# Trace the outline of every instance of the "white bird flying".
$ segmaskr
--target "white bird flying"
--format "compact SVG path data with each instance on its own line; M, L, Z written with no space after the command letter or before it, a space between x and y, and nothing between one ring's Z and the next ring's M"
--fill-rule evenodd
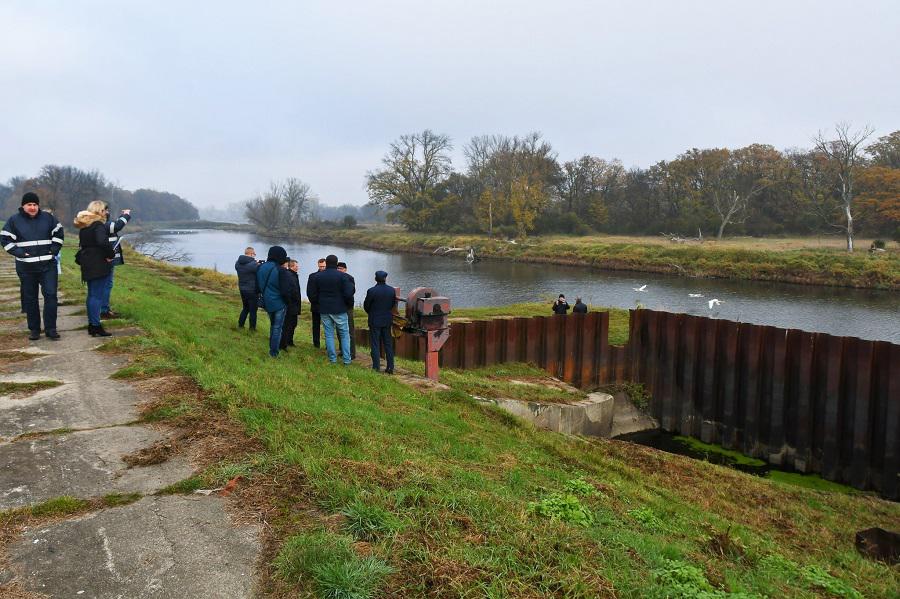
M648 291L646 289L647 285L645 284L640 287L636 288L633 288L634 291L640 292L644 292Z
M689 293L689 297L694 298L701 298L705 296L701 293Z
M710 299L708 303L709 309L712 310L714 306L717 306L723 303L723 302L718 299Z

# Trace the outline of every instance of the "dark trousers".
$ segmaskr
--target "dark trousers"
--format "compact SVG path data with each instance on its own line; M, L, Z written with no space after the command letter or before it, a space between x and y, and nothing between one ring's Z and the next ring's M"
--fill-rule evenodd
M391 326L386 326L382 327L370 327L370 345L373 369L380 370L380 359L382 348L383 347L386 360L386 372L393 372L394 366L394 350L393 339L391 335Z
M241 291L242 308L237 325L242 328L248 316L250 329L256 329L257 322L258 296L256 292L251 292Z
M320 312L316 311L312 311L311 325L312 327L312 342L314 347L319 348L320 346L321 324L321 317Z
M280 349L285 349L290 346L294 346L294 333L298 323L299 314L291 314L289 313L285 316L280 344Z
M57 264L55 260L44 262L42 270L26 270L17 264L17 273L20 279L20 284L22 311L26 313L29 331L36 332L41 332L41 317L38 299L39 286L44 300L43 316L45 332L56 331L58 298L57 293L58 281Z
M351 359L356 359L355 329L354 322L353 313L352 309L348 309L347 313L349 334L350 344L350 351Z

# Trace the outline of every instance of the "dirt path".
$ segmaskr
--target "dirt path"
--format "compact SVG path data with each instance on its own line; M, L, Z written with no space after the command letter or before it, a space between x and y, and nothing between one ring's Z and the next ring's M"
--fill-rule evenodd
M158 490L191 476L195 468L179 454L159 464L130 467L123 458L165 440L173 432L139 422L139 406L151 399L127 383L109 378L127 359L95 351L104 340L87 335L81 306L60 306L59 341L28 341L24 315L19 314L18 282L11 259L0 258L0 335L4 340L0 349L0 413L0 598L25 597L133 598L251 597L257 584L254 575L260 551L260 530L256 525L234 524L226 513L225 497L209 496L155 495ZM47 516L45 506L63 496L86 500L72 515ZM9 383L30 383L55 380L57 386L35 385L17 393ZM28 517L3 518L15 513Z

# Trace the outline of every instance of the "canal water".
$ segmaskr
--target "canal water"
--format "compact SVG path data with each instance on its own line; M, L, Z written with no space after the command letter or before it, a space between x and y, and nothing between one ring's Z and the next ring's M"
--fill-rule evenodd
M546 301L550 315L550 303L560 293L564 293L572 305L577 295L589 304L629 309L637 307L712 317L738 321L900 343L900 295L895 292L762 282L709 279L690 279L651 273L594 270L586 268L489 260L468 265L462 258L383 252L357 248L284 241L279 243L301 264L301 273L313 272L318 258L333 253L346 262L358 285L357 304L361 302L376 270L389 272L389 283L406 291L416 286L428 286L451 298L453 305L461 307L498 306L521 302ZM165 235L175 246L189 254L188 264L233 274L235 261L247 246L254 246L262 259L273 241L263 239L251 233L202 230L191 234ZM710 310L708 301L717 298L721 303Z

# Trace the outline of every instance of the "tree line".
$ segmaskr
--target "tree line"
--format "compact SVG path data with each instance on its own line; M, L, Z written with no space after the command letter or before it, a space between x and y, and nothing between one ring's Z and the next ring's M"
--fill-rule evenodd
M765 143L738 148L689 149L671 160L663 160L647 168L626 168L620 160L587 155L561 164L553 147L538 133L516 136L495 135L474 137L462 148L466 163L463 171L454 170L451 160L451 137L431 131L404 135L391 143L379 169L367 173L366 184L371 204L390 210L389 217L414 232L477 232L518 238L537 233L588 234L592 233L710 235L721 238L725 233L764 236L834 232L846 236L849 251L855 234L900 238L900 130L866 144L873 134L871 129L853 130L848 124L838 124L832 133L816 135L812 148L781 151Z
M243 203L243 214L246 221L254 225L260 233L271 235L288 235L299 228L355 227L358 222L380 223L385 221L385 213L376 205L355 206L347 204L340 206L331 206L323 205L307 183L295 177L290 177L282 181L271 181L268 189Z
M19 208L21 195L32 190L40 196L42 209L50 209L63 224L70 224L77 212L84 209L92 200L103 200L109 204L113 213L121 209L132 208L135 221L170 221L195 220L200 217L197 208L187 200L173 193L148 189L126 190L111 182L97 170L86 171L73 166L45 165L35 177L16 176L5 183L0 183L0 197L4 202L4 214L10 214Z

